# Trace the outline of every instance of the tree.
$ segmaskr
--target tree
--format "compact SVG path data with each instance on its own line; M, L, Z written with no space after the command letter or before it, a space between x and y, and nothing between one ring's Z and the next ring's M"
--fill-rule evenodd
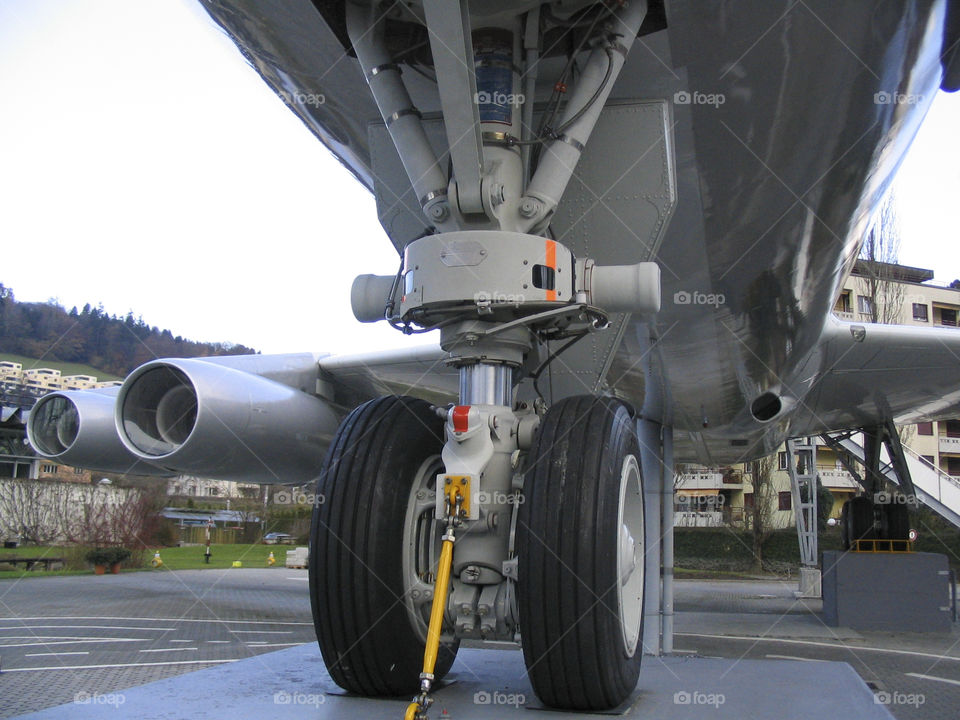
M0 483L0 535L13 538L18 537L25 543L44 545L60 539L64 533L63 519L69 514L72 505L70 494L72 484L31 480L5 480Z
M753 505L745 515L745 521L748 525L752 536L752 551L754 559L754 568L757 572L762 570L763 562L763 547L773 530L772 519L774 508L773 502L775 495L772 483L773 455L752 461L751 480L753 491Z
M242 345L223 343L204 343L185 340L169 331L150 326L131 310L122 318L108 315L100 304L94 309L88 302L79 313L75 306L69 313L54 300L47 303L18 303L11 290L0 283L0 351L46 360L84 363L110 374L122 376L143 363L156 357L198 357L227 354L251 354L255 351Z
M891 193L882 204L878 214L869 230L860 254L861 266L866 272L865 279L868 289L871 319L872 323L895 324L899 322L905 295L904 284L896 281L894 270L898 260L901 238L901 233L894 198Z

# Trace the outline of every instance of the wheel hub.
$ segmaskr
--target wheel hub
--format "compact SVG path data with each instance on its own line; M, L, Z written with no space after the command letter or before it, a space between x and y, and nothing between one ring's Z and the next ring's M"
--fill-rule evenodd
M640 468L635 456L629 455L624 459L621 471L618 516L619 536L617 546L617 565L620 583L617 589L619 618L625 652L632 657L637 650L642 617L644 578L644 511Z
M636 559L636 544L629 527L625 524L621 524L620 529L619 568L620 585L625 585L636 568L637 564Z

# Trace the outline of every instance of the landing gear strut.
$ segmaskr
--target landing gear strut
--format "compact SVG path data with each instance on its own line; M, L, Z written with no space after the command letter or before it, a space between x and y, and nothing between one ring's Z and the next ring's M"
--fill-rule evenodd
M350 296L356 318L364 322L384 320L407 334L438 329L447 363L460 373L457 404L439 408L406 398L381 398L354 411L339 430L320 479L321 503L314 514L311 588L320 649L336 683L364 695L421 692L407 716L424 716L431 687L449 668L460 640L521 642L533 686L544 702L555 707L600 710L619 705L636 686L642 652L645 526L640 454L635 420L627 406L610 398L582 397L563 400L548 411L543 400L522 402L517 388L578 339L608 326L615 313L652 317L660 307L659 267L648 260L653 249L637 250L633 264L603 265L552 238L551 221L646 15L646 3L575 3L565 12L589 11L590 23L567 26L579 30L570 61L587 50L568 102L549 111L544 132L532 131L535 83L528 77L530 98L522 99L519 67L533 73L544 28L537 3L496 5L415 0L383 13L376 2L345 4L346 33L430 229L403 246L403 262L396 276L360 276ZM388 23L400 19L426 25L449 156L441 164L387 44ZM454 516L444 488L464 489ZM441 637L435 670L432 665L434 629ZM662 217L647 232L652 237L662 233ZM552 341L567 341L552 355Z

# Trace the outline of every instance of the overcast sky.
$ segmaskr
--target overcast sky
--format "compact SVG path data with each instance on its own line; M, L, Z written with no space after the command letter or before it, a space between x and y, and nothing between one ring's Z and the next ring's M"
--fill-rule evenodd
M0 278L23 301L57 300L66 307L102 303L110 314L133 310L149 323L193 339L240 342L267 352L372 350L411 342L383 325L360 326L349 309L349 284L358 273L394 274L398 260L376 220L374 200L282 104L199 7L185 0L0 0L0 236L4 250ZM960 276L960 256L955 209L960 200L960 95L940 94L897 180L904 239L900 262L931 268L944 283Z

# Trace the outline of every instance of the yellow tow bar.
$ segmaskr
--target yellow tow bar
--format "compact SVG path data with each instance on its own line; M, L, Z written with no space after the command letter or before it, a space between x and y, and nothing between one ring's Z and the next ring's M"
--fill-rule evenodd
M435 676L434 672L439 651L440 638L449 587L453 550L455 540L454 527L458 524L463 513L463 504L469 496L469 479L464 477L452 477L448 476L445 481L445 493L447 509L447 526L442 542L424 654L423 667L420 677L420 692L407 707L404 720L427 720L427 712L433 701L429 696Z

